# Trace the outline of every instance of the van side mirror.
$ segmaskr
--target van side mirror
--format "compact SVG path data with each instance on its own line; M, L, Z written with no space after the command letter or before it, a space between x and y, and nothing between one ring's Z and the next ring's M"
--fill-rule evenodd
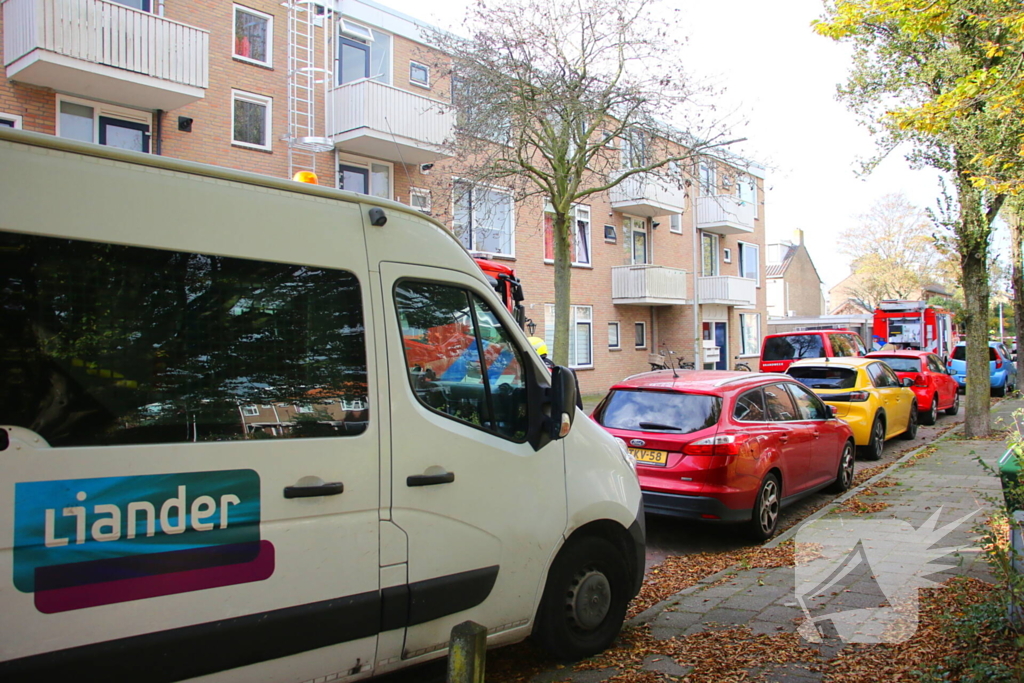
M575 376L571 370L563 366L556 366L552 369L551 398L551 409L549 427L550 438L553 440L563 438L569 433L575 416L577 400L576 383Z

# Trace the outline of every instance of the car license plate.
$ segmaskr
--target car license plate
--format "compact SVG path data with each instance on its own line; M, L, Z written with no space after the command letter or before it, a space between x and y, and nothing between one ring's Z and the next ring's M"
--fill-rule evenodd
M633 448L628 448L629 453L640 463L663 466L667 466L667 459L668 453L667 451Z

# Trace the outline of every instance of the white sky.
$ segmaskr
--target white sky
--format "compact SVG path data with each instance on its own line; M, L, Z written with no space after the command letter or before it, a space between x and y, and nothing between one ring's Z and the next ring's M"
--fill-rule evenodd
M827 289L849 274L848 258L836 251L836 237L841 230L857 225L857 218L884 194L903 192L916 206L932 206L938 193L938 173L932 170L912 171L901 156L889 158L865 180L857 177L858 160L872 156L875 147L869 134L835 97L836 84L845 80L849 63L849 48L814 34L809 24L822 13L822 0L661 0L666 12L678 8L682 30L690 39L680 56L690 73L725 89L720 106L737 112L737 120L747 120L750 124L735 129L736 137L748 138L734 150L766 165L766 214L769 243L791 238L795 228L805 231L805 242ZM414 0L377 0L383 4L444 28L458 27L468 0L435 0L432 4Z

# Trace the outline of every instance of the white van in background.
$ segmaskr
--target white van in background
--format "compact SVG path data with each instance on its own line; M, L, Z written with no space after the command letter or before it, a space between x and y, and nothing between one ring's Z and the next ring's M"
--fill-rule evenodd
M547 372L462 245L440 224L405 206L353 193L0 128L0 582L0 680L89 680L289 682L355 680L446 654L451 627L469 619L486 626L490 646L533 636L559 657L572 659L595 653L611 643L642 580L644 560L643 508L633 460L596 423L575 417L575 389L568 370Z

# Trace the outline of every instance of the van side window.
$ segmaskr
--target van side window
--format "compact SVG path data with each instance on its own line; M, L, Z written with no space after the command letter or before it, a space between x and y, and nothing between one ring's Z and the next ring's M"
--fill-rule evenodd
M850 357L856 355L854 347L851 344L849 338L845 335L834 334L829 336L832 348L832 353L834 357Z
M368 422L367 368L360 284L351 272L312 267L9 233L0 236L0 358L0 422L33 430L54 446L75 446L239 440L280 437L337 437L362 433Z
M396 286L395 296L409 379L417 399L425 406L454 419L514 441L524 441L527 433L527 402L521 355L499 318L476 294L454 286L423 282L403 281Z

